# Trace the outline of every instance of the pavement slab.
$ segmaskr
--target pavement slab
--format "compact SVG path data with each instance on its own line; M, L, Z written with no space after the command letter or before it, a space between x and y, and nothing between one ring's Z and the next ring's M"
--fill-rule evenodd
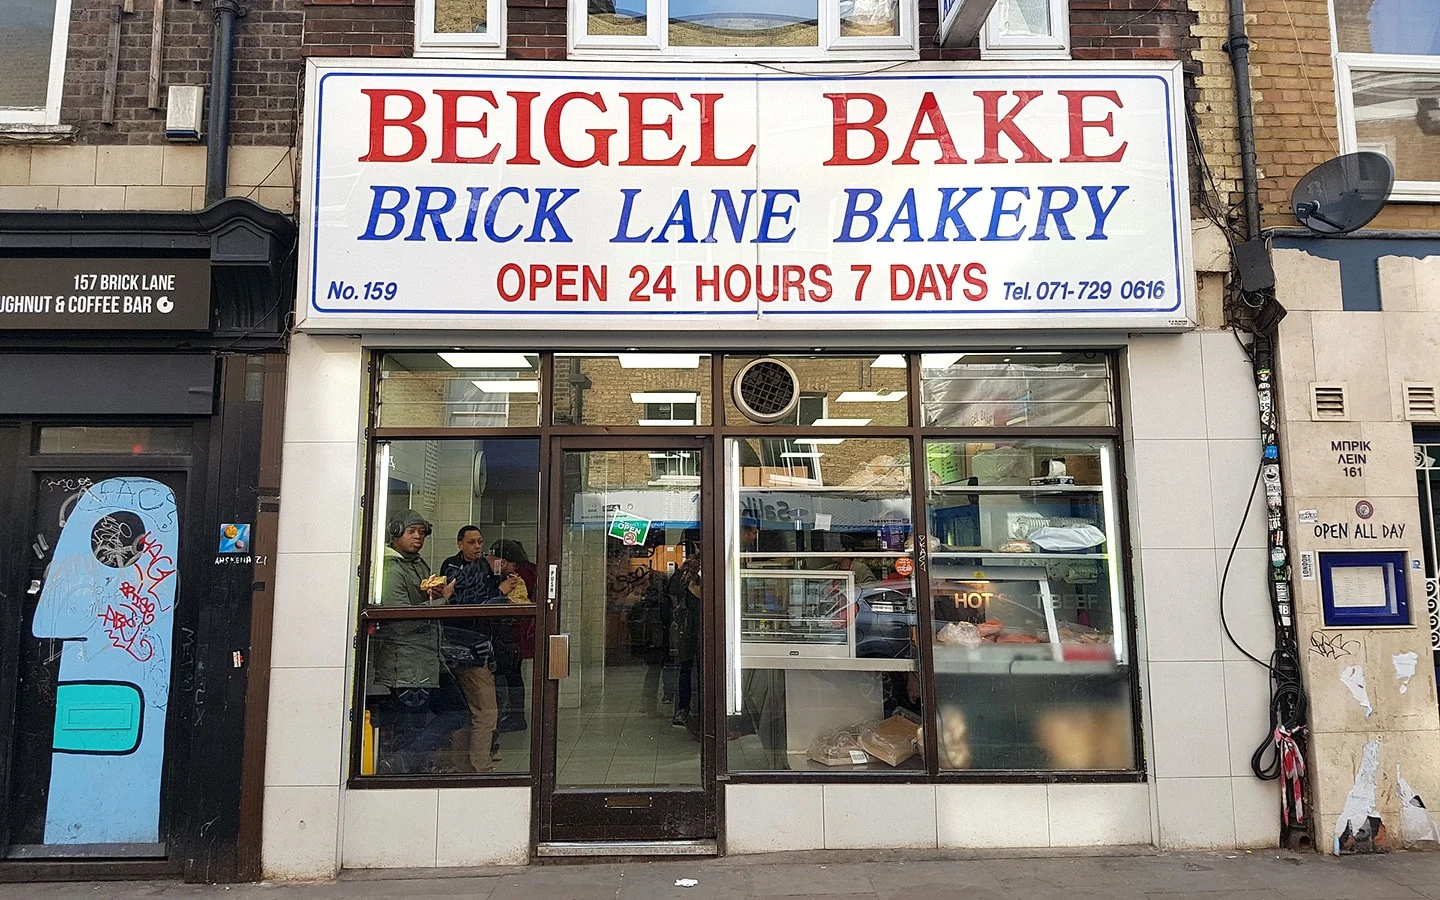
M347 872L337 881L192 886L173 881L0 884L0 900L405 900L746 900L753 897L780 900L1161 900L1387 900L1403 898L1440 898L1440 853L1406 853L1336 858L1271 851L1208 853L1117 852L1112 850L1056 855L1025 851L993 852L830 851L712 859L672 859L643 862L541 865L463 870L375 870ZM675 884L680 879L695 879L693 887Z

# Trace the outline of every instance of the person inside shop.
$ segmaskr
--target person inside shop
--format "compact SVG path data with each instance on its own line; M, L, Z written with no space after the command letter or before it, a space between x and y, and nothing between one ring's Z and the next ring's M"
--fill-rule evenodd
M685 561L668 583L672 600L671 613L671 642L678 674L672 725L687 728L698 740L700 729L699 708L692 708L695 671L700 659L703 614L701 557L697 535L692 539L687 538L684 545L687 552Z
M836 559L835 568L842 571L850 571L854 576L854 584L858 586L872 584L880 580L877 572L868 559L856 556L843 556ZM848 553L857 553L863 545L863 541L854 536L846 534L841 536L841 547Z
M522 669L524 659L533 658L534 634L534 618L521 617L514 620L505 620L508 627L497 627L495 635L497 654L496 685L500 713L498 733L520 732L527 729L525 684ZM500 539L491 544L490 558L499 562L499 590L511 604L534 602L537 589L538 569L528 556L521 543L512 539Z
M493 623L486 617L445 623L442 645L447 661L452 668L469 712L468 757L471 771L478 773L493 771L494 762L500 761L496 739L498 704L495 684L496 658ZM485 558L483 535L477 526L465 525L457 533L457 553L442 562L441 572L448 580L443 593L450 603L476 605L505 602L492 562Z
M385 622L378 627L374 637L373 686L389 691L371 716L389 744L376 764L380 774L406 774L435 768L435 754L454 732L468 724L464 711L435 705L445 667L441 656L439 627L434 620ZM387 544L382 557L382 580L379 602L382 606L428 606L443 603L446 586L435 578L421 552L432 529L430 523L414 510L404 510L387 521Z

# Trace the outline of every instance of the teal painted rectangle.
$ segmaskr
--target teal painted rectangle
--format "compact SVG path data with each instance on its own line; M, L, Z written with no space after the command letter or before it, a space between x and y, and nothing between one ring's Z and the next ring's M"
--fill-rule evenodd
M57 751L87 754L123 754L133 752L140 743L143 716L141 691L135 685L119 683L70 682L57 685L56 707L53 749Z

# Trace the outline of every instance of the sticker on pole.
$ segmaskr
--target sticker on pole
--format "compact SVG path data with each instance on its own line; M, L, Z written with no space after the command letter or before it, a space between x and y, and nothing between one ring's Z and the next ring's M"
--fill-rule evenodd
M627 546L639 545L644 544L647 539L652 520L619 512L616 512L610 522L608 529L608 536L619 540Z

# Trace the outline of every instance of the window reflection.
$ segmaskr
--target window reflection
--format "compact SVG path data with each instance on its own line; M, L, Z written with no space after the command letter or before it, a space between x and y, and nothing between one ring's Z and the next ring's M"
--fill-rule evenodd
M839 7L841 33L842 37L862 37L895 36L899 34L900 17L899 10L899 0L841 0Z
M564 425L635 425L651 427L674 427L710 424L710 357L702 354L622 353L585 355L557 355L555 360L554 423Z
M381 360L377 422L382 427L535 427L539 420L539 353L446 351L444 352L387 353Z
M818 45L819 35L818 18L819 0L680 0L669 0L669 43L673 46L768 47L806 47Z
M647 35L648 7L646 0L589 0L587 11L587 34L595 36L620 36L643 37Z
M488 0L435 0L435 17L434 24L436 33L459 33L474 34L485 33L487 24L487 10Z
M1101 353L1047 352L1016 353L928 353L921 356L922 398L926 425L953 427L985 427L1106 426L1114 424L1108 359Z
M1440 8L1430 0L1335 0L1335 22L1339 48L1343 52L1419 55L1440 55Z
M776 356L793 370L799 381L800 399L791 415L777 423L774 427L805 426L862 428L868 426L903 426L909 422L908 380L905 358L897 353L878 356ZM748 356L726 356L723 367L725 384L730 387L746 364L760 357ZM755 425L736 407L731 390L726 390L726 423L733 425Z

